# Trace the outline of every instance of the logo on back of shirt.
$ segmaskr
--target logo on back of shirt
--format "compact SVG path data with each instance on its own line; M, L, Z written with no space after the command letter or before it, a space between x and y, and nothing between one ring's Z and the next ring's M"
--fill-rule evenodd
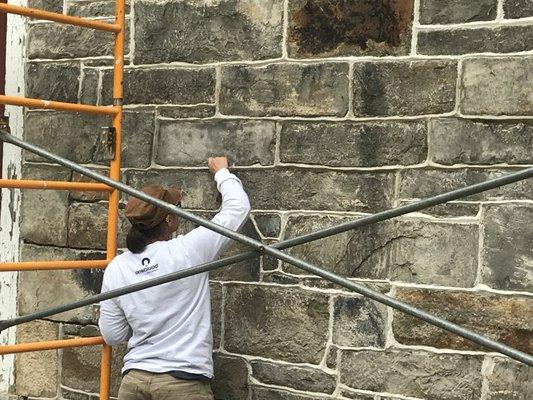
M135 271L135 274L147 273L151 273L152 272L158 268L158 264L150 265L151 260L148 258L143 258L141 262L141 263L144 268L143 268L139 270Z

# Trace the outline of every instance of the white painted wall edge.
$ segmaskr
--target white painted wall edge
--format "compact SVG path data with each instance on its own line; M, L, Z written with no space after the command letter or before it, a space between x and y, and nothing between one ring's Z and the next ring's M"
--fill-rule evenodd
M6 60L6 95L25 96L24 67L26 32L26 19L12 14L8 14L7 27ZM0 262L17 261L19 257L20 219L20 190L3 190L2 199L0 217ZM0 319L9 318L17 314L17 272L1 272L0 277ZM20 149L10 145L4 145L3 169L2 176L6 178L21 178L21 153ZM0 394L7 392L14 383L14 355L7 355L0 358ZM18 137L22 137L23 125L23 107L6 106L6 113L9 118L12 134ZM16 329L12 328L0 333L0 344L15 344ZM27 0L8 0L8 3L23 6L27 6Z

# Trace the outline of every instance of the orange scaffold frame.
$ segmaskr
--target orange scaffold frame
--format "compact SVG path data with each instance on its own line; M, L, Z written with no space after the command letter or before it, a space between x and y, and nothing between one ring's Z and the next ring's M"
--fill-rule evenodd
M110 179L120 181L121 142L122 136L122 114L125 25L125 0L116 0L114 23L109 23L8 4L0 2L0 12L16 14L26 17L52 21L97 30L107 31L115 34L114 48L113 105L105 106L87 105L11 96L0 94L0 104L46 109L106 115L111 117L114 130L114 157L110 163ZM23 189L73 190L109 192L109 198L106 252L106 260L66 261L43 261L0 263L0 272L5 271L105 268L111 259L116 256L119 195L119 191L104 184L85 182L48 181L5 179L0 179L0 188ZM107 346L101 337L89 337L0 346L0 355L25 352L59 349L73 347L102 345L100 381L100 400L108 400L110 393L110 382L112 347Z

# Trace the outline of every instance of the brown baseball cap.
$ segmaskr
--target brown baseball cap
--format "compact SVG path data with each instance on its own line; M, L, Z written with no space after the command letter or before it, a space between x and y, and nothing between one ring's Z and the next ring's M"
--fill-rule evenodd
M162 222L168 214L168 212L154 205L133 197L128 200L125 210L125 215L132 224L133 225L142 229L152 229ZM176 205L180 203L182 198L180 190L176 188L166 188L155 185L152 185L142 188L143 192L151 196L171 204Z

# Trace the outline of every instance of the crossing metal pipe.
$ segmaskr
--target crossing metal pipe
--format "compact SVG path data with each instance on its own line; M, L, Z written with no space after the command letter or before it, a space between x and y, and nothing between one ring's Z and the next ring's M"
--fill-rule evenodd
M372 299L474 342L482 346L508 356L525 364L533 367L533 356L499 342L493 340L468 329L418 309L406 303L370 289L363 285L317 267L309 263L286 254L280 251L281 246L265 246L260 242L199 217L175 206L152 197L138 190L111 179L19 139L4 131L0 131L0 139L34 153L142 200L160 207L166 211L184 218L251 247L261 253L265 253ZM80 301L9 320L0 321L0 331L15 325L123 295L129 293L221 267L229 264L227 259L205 264L97 295L88 297ZM470 188L459 189L461 196L456 193L457 198L528 178L533 177L533 167L493 180L486 186L475 185L477 192ZM389 209L388 213L374 220L367 219L365 225L402 215ZM326 232L339 233L338 228L325 229L317 238L317 233L303 236L314 240L327 236ZM302 244L302 237L283 242L283 246ZM419 210L412 204L396 209L403 209L404 213ZM437 204L437 200L426 199L421 201L428 207ZM233 257L232 263L246 258L246 254ZM341 229L348 230L346 222Z

